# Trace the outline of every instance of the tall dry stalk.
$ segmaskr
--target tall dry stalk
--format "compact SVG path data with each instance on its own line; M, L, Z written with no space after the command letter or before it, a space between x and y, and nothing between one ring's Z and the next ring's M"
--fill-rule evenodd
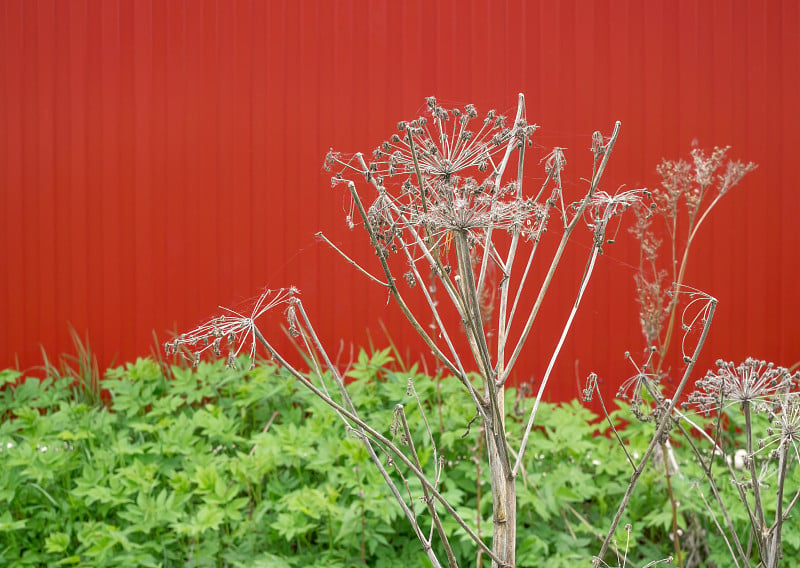
M650 362L655 375L662 374L674 336L680 297L672 291L684 287L688 260L695 240L702 226L721 199L749 173L757 167L754 163L727 159L728 147L715 147L709 154L695 145L690 154L691 160L663 160L656 169L661 179L660 185L650 192L650 206L639 205L635 208L636 222L631 231L640 242L639 268L635 276L641 327L648 347L655 347L655 356ZM665 260L661 247L666 237L668 251Z
M424 115L398 124L398 129L368 157L360 153L347 155L331 151L324 162L333 173L333 186L345 188L351 208L345 220L351 229L361 224L376 255L375 263L360 263L321 232L318 237L371 282L386 291L439 362L463 385L464 393L472 401L484 435L492 503L492 545L487 547L471 523L459 515L440 493L444 462L423 467L411 438L403 404L396 407L394 431L402 433L398 443L361 418L342 375L324 349L295 290L266 292L250 316L232 312L167 345L170 352L188 348L190 358L199 359L204 348L219 351L223 343L236 355L246 340L253 351L259 343L302 384L335 410L351 434L362 440L434 566L457 566L441 517L450 515L496 568L515 566L517 504L516 483L539 405L602 249L609 220L641 199L639 190L612 195L598 189L621 127L617 122L609 138L596 131L592 139L593 171L583 194L572 200L563 193L562 176L567 160L559 147L543 158L545 180L529 191L524 168L536 127L527 120L524 97L519 95L516 113L511 121L491 110L482 119L473 105L446 110L431 96ZM580 223L588 224L594 238L573 305L550 357L518 448L511 447L506 429L505 388L535 324L539 311L573 233ZM279 352L255 324L263 310L284 305L290 330L310 361L310 374L297 369ZM560 224L560 240L551 258L538 259L539 245L551 222ZM547 267L538 291L530 282L537 261ZM406 478L418 479L424 508L420 509ZM429 427L425 433L435 451L435 437ZM432 282L442 297L435 295L425 282ZM409 396L416 397L413 383L408 385Z

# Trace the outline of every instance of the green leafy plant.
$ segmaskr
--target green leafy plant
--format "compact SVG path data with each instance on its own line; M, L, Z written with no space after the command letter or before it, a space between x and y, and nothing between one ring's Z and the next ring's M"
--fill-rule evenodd
M251 371L225 369L221 363L201 363L195 372L174 365L167 380L157 362L141 359L108 372L103 383L111 397L107 406L75 395L69 380L25 379L15 371L3 370L0 413L0 558L5 565L156 566L398 566L431 566L409 524L400 523L401 514L360 439L346 435L345 426L311 393L296 388L295 378L267 362ZM630 418L628 404L621 400L610 413L610 424L574 401L556 405L542 402L530 442L532 448L520 469L517 566L574 566L604 537L606 522L627 489L630 466L624 454L616 450L611 428ZM409 402L406 418L422 466L430 465L434 453L424 426L424 415L437 417L428 426L440 434L436 450L449 471L439 488L449 501L471 518L485 540L491 539L490 481L482 457L484 436L478 427L464 428L475 412L457 382L393 366L388 350L360 354L353 366L351 390L364 417L391 430L396 400ZM671 550L671 506L658 463L641 474L638 498L631 501L623 521L635 527L630 534L622 527L615 535L617 558L638 566ZM688 444L676 445L673 453L682 473L673 478L673 492L685 515L697 515L694 525L681 521L680 530L715 530L714 518L698 497L698 483L704 476ZM720 482L718 490L738 534L746 534L750 521L733 485ZM625 428L628 453L641 457L651 438L652 426L636 421ZM793 516L785 521L783 551L786 564L800 559L799 525ZM727 566L725 542L706 538L699 541L707 566ZM508 388L514 408L506 417L509 426L522 426L533 401ZM476 554L471 539L452 539L452 553L459 565L473 565ZM719 435L721 446L733 440L744 421L735 411ZM699 416L697 426L713 431L720 421ZM445 531L459 529L453 518L443 517ZM711 464L716 475L725 473L723 459ZM417 397L406 393L408 377L412 378ZM786 482L800 481L795 467Z

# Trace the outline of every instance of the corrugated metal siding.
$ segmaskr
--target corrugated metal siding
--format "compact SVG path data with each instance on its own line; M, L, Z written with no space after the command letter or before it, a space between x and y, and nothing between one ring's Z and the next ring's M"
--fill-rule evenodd
M215 311L217 304L232 304L258 293L260 286L298 285L325 341L337 352L341 341L365 344L368 329L381 344L380 320L386 321L396 342L419 348L386 297L317 242L313 236L318 229L367 262L370 256L361 234L345 229L342 192L331 190L320 163L328 148L368 151L392 132L397 120L415 117L426 95L435 94L446 102L513 110L517 92L527 93L528 116L543 127L535 139L541 152L555 145L568 147L570 185L575 189L590 172L589 137L596 128L609 132L615 119L624 126L604 188L654 186L659 159L685 157L695 137L704 147L731 144L735 156L757 162L761 167L722 202L697 245L686 281L717 296L721 302L704 363L753 355L790 365L800 358L798 270L800 34L800 5L795 1L518 1L380 2L224 1L5 0L0 3L0 179L2 277L0 291L0 366L40 364L40 344L51 354L69 350L68 323L88 335L103 365L149 352L152 330L186 329ZM618 243L606 251L562 359L557 396L575 396L579 380L592 368L614 384L629 374L621 353L641 348L632 279L637 249L622 227ZM574 297L586 250L573 244L519 376L540 376ZM529 173L539 168L535 158L528 162Z

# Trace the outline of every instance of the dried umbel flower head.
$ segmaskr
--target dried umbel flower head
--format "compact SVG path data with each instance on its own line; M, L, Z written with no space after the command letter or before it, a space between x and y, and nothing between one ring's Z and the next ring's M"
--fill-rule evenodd
M766 439L759 440L759 449L769 449L771 457L776 457L782 452L800 461L800 451L797 446L800 442L800 399L798 393L792 393L781 397L770 413L771 426L768 430Z
M731 362L717 360L717 370L709 370L705 376L696 382L697 389L689 397L689 403L695 405L706 414L735 403L751 403L767 402L791 391L798 384L798 375L793 375L785 368L749 357L745 362L735 365Z
M251 363L251 370L254 366L257 343L257 329L256 322L262 315L276 307L285 303L300 292L294 287L276 290L265 290L257 299L249 315L245 315L231 309L220 306L226 313L207 321L188 333L181 334L172 341L165 344L166 355L180 354L196 367L204 353L211 352L216 357L227 356L227 366L235 368L237 358L247 344Z
M619 215L630 207L641 202L647 192L643 189L636 189L619 192L613 196L604 191L596 191L590 201L586 210L586 214L588 218L587 223L594 233L596 246L601 247L605 240L607 226L610 219L614 216ZM577 208L578 204L573 204L573 208Z
M586 382L586 386L582 392L582 398L584 402L590 402L593 400L593 396L594 392L597 388L598 380L596 373L593 372L588 375Z
M652 410L648 410L648 406L645 402L643 390L648 393L653 392L659 382L661 377L653 371L653 357L656 351L653 347L648 349L648 356L645 362L641 366L637 364L629 352L625 352L624 356L632 365L637 372L621 384L617 394L617 398L630 401L631 411L637 419L643 422L651 421L653 418Z
M690 214L694 214L712 187L716 185L717 195L723 195L740 181L744 175L754 170L758 166L751 162L746 163L732 160L725 161L729 147L715 147L710 154L695 146L691 152L691 162L684 160L663 160L656 170L662 179L661 186L653 192L654 198L660 212L668 219L672 220L677 216L679 202L683 199ZM723 173L716 173L723 167Z
M481 172L493 172L496 168L495 155L505 149L505 144L514 137L524 143L538 127L521 120L509 128L505 126L505 117L499 116L493 111L489 111L483 121L476 121L478 114L473 105L466 105L463 110L456 108L448 110L440 106L434 97L427 97L428 114L411 121L398 123L399 132L383 143L373 154L374 161L370 165L370 171L381 176L409 175L418 173L436 180L447 180L463 171L474 168Z
M726 193L729 189L737 184L742 178L746 174L756 169L757 165L752 162L745 163L740 161L729 161L726 166L725 172L717 176L718 186L720 194Z
M339 153L330 151L325 160L325 168L329 171L338 167L364 173L369 181L376 181L382 186L390 177L418 175L424 178L422 185L437 181L449 181L453 175L463 175L465 171L486 172L493 174L497 167L496 155L506 150L507 143L514 138L521 144L527 142L539 126L528 124L524 118L519 120L510 128L505 125L505 118L491 109L482 121L477 120L478 114L474 105L467 105L462 109L443 109L433 97L427 97L426 102L427 114L411 121L398 122L398 132L382 143L374 152L366 172L360 167L355 166Z
M545 216L540 205L534 201L517 195L515 183L495 191L490 184L479 184L471 178L462 181L453 177L449 182L438 184L436 192L438 198L431 201L426 212L416 211L409 216L409 220L415 227L424 228L432 235L442 235L452 232L465 232L476 238L484 231L490 229L532 235Z
M648 346L654 346L660 336L663 325L669 313L669 305L665 291L664 280L668 274L662 269L650 281L645 274L640 272L634 276L637 293L636 299L639 309L640 325Z
M694 167L694 181L702 187L708 186L712 183L714 174L723 162L726 154L730 147L715 147L709 156L703 149L696 146L691 151Z
M501 185L501 177L513 149L526 146L537 127L527 123L523 107L519 110L512 126L506 126L506 118L491 110L482 121L473 105L447 110L433 97L426 98L427 111L416 120L399 122L398 131L373 152L372 161L367 163L362 154L344 155L331 150L324 161L326 169L340 169L331 181L335 185L347 183L353 202L366 203L355 187L355 183L345 178L346 171L362 175L378 194L371 205L358 208L378 256L385 259L389 254L423 244L432 250L443 243L449 243L454 233L465 234L470 247L485 244L483 237L490 231L498 230L535 240L542 234L547 211L534 200L523 197L520 184ZM559 171L564 165L563 152L552 167ZM353 225L352 208L348 226Z

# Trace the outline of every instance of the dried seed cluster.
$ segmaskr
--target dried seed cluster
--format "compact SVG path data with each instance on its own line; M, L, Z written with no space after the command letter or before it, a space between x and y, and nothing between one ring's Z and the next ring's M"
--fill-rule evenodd
M332 180L335 185L344 181L343 173L349 170L360 174L375 187L377 195L366 211L366 221L377 253L382 256L398 251L398 246L414 243L414 235L399 243L405 229L412 229L416 235L424 235L436 244L450 233L457 231L468 233L470 244L479 243L481 234L490 229L522 234L533 239L540 234L545 215L542 207L533 200L523 197L516 184L501 186L499 178L500 158L512 147L527 144L537 127L520 118L512 127L505 126L506 118L490 110L482 121L473 105L446 110L433 97L426 98L427 114L414 120L399 122L397 132L372 153L373 161L367 163L358 155L347 157L331 150L326 157L325 166L328 170L341 169ZM560 172L565 162L563 154L548 161L548 167Z
M697 406L701 411L708 413L734 403L748 403L772 405L772 401L781 395L785 395L794 392L800 382L800 374L791 374L787 369L762 360L748 358L745 362L735 365L731 362L717 360L717 370L709 370L704 377L696 382L697 389L689 396L689 404Z
M237 358L247 344L249 348L250 368L254 368L257 348L257 321L263 314L288 301L300 292L294 287L276 290L266 290L258 297L250 314L244 315L234 310L221 307L226 313L209 320L191 331L180 335L172 341L166 343L164 347L167 355L180 354L194 366L198 365L204 353L210 352L217 358L226 355L228 368L237 368Z

